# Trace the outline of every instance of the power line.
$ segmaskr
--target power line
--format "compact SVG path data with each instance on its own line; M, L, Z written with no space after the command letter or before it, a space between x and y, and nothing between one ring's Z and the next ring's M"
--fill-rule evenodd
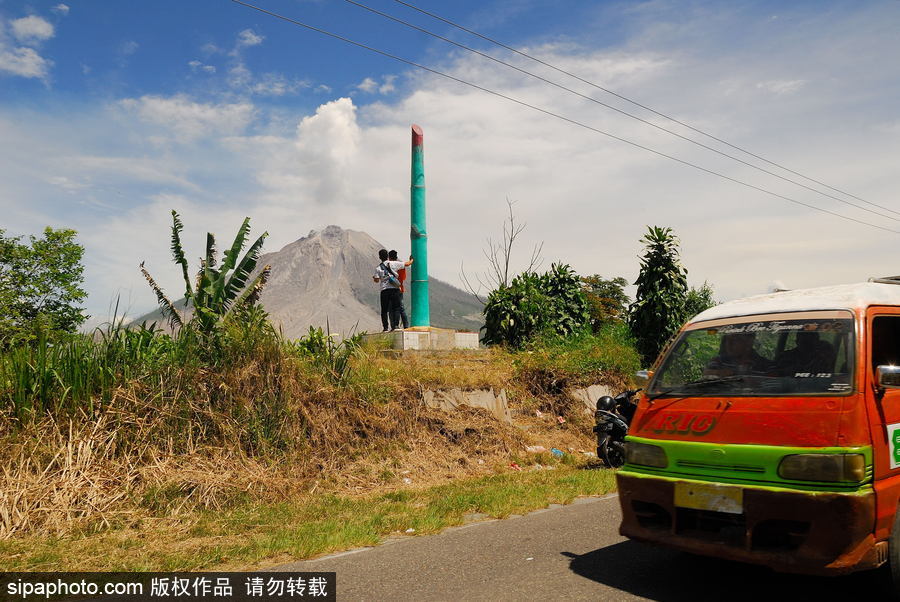
M652 122L558 83L480 51L378 10L355 0L344 0L349 3L380 16L448 43L488 59L597 104L698 146L717 154L733 160L751 168L839 202L884 218L900 222L900 218L887 215L817 189L739 158Z
M506 44L460 25L450 20L401 0L393 0L398 3L489 42L522 56L605 92L627 102L680 125L686 128L771 165L815 183L834 191L862 202L899 215L900 212L869 201L860 197L832 186L772 161L682 121L654 109L648 106L556 66Z
M604 131L581 122L504 94L442 72L426 66L353 40L332 32L299 21L240 0L230 0L233 2L292 24L305 28L400 62L423 70L509 101L616 140L701 171L786 201L857 223L900 235L900 230L896 230L861 220L797 200L684 160Z

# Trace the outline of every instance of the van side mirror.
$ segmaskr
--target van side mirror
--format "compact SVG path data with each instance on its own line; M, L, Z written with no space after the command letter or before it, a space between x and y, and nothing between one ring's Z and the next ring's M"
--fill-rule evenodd
M900 366L888 365L879 365L876 369L878 387L882 389L900 389Z
M635 373L635 375L640 382L646 382L653 377L653 371L649 370L640 370Z

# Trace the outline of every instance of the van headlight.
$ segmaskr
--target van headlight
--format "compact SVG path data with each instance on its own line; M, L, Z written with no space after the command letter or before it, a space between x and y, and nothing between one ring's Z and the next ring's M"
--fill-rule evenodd
M861 454L797 454L783 457L778 468L779 477L789 480L797 480L827 482L860 482L864 480L866 475L866 467L865 456Z
M625 453L626 463L661 468L665 468L668 463L666 452L662 447L655 445L630 441L625 441Z

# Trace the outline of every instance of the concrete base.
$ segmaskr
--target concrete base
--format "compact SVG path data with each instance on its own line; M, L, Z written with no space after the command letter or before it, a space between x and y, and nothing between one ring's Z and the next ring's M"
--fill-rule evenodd
M401 350L432 350L479 349L479 338L478 333L470 332L460 332L448 329L430 328L416 328L406 330L381 333L374 333L365 335L366 340L389 341L392 349Z
M606 386L594 384L584 388L570 389L567 394L580 401L584 404L584 412L592 414L595 410L597 401L600 397L605 395L614 396L614 392Z
M460 389L451 389L437 391L427 390L423 391L423 397L425 404L429 407L442 409L446 411L452 411L463 405L471 407L487 409L497 420L510 424L512 421L505 388L496 393L491 389L487 389L468 391L464 391Z

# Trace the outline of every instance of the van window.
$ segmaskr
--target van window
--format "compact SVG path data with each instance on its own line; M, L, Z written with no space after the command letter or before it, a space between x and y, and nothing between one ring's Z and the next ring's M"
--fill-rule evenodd
M873 374L875 367L881 365L900 365L900 316L876 316L873 321L872 332L872 351L871 355Z
M854 355L854 324L848 313L848 318L792 319L775 319L723 324L708 328L698 327L683 333L664 360L648 390L649 395L700 396L738 395L743 396L770 396L804 394L844 395L851 392Z

